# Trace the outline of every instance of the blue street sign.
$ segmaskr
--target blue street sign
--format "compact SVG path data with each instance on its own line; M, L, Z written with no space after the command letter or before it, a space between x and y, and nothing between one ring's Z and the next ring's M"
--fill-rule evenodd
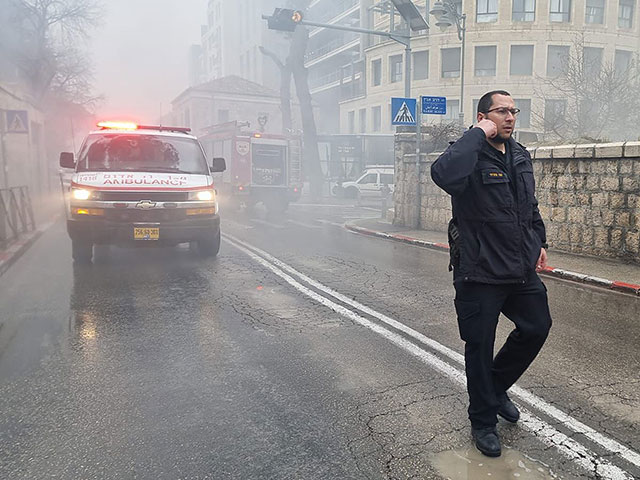
M397 125L412 126L416 125L416 111L417 103L416 99L410 98L391 98L391 115L392 125Z
M446 115L446 97L428 96L421 96L421 110L422 114L429 114Z
M25 110L5 110L5 128L7 133L28 133L28 112Z

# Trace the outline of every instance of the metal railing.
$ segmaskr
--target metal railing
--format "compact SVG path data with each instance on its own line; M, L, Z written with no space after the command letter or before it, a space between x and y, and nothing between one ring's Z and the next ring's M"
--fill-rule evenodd
M19 238L21 234L36 230L32 206L28 188L27 186L19 186L4 189L0 189L0 247L4 247L10 242Z

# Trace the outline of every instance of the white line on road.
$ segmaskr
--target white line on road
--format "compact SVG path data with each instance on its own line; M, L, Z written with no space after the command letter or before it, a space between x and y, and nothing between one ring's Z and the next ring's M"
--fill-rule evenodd
M318 229L322 227L318 226L319 225L314 225L289 219L285 221L287 222L287 223L311 229Z
M318 302L376 332L443 373L456 382L465 384L463 372L443 361L400 336L335 303L298 282L284 271L291 273L315 288L378 319L418 340L459 363L463 362L463 357L459 354L403 324L352 300L313 280L267 253L228 234L223 234L227 241L282 278L295 288ZM611 464L579 443L525 410L522 416L522 422L525 427L539 435L544 443L557 449L587 470L591 470L595 467L598 474L611 479L632 479L625 471ZM631 463L640 467L640 454L603 435L549 404L542 399L522 388L514 387L513 393L522 400L550 416L557 419L574 432L580 433Z
M285 229L286 227L282 225L271 222L264 221L264 220L253 218L252 217L249 221L253 223L255 223L269 227L277 229Z
M328 220L322 219L316 219L316 221L322 224L330 225L342 228L344 227L344 223L339 223Z

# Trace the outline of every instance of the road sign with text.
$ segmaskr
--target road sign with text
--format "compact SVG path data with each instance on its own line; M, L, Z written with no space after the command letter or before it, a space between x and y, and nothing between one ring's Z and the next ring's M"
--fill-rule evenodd
M421 110L422 114L429 114L446 115L446 97L428 96L421 96Z

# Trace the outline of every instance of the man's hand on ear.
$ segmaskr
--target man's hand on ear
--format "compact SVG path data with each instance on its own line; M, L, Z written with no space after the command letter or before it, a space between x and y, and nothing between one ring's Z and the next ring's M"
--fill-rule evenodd
M483 118L483 119L479 121L476 127L481 128L485 133L487 139L494 138L497 134L497 125L491 120L487 118Z

